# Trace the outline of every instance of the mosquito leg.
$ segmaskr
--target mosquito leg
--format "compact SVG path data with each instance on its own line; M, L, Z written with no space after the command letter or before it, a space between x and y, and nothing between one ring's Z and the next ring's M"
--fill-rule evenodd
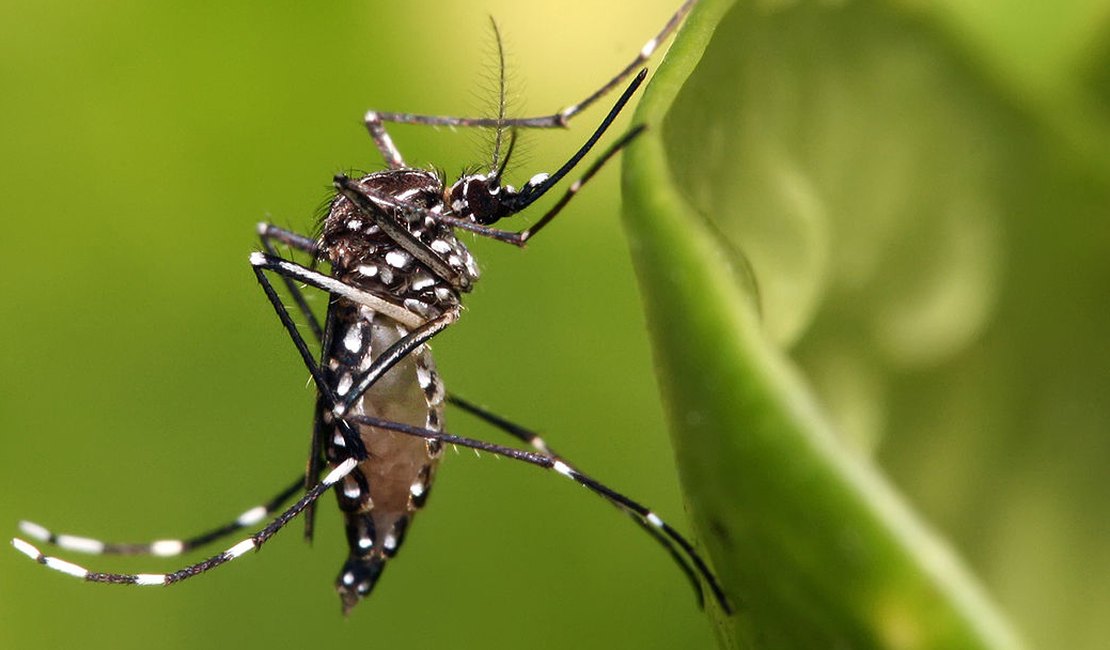
M267 254L277 258L279 255L273 244L275 241L310 255L316 260L319 252L318 244L315 240L270 224L263 222L258 224L258 232L263 248ZM323 337L323 331L319 322L306 300L304 294L291 278L282 275L282 280L307 324L317 342L321 342Z
M157 574L132 574L92 572L85 568L61 559L45 555L30 543L18 538L12 540L13 546L33 560L50 568L86 581L116 584L129 584L147 586L173 584L199 575L233 560L252 550L259 549L268 539L276 534L310 504L314 502L337 482L349 474L357 465L357 459L350 458L334 468L321 482L315 485L299 500L271 521L265 528L237 543L221 553L171 573Z
M323 445L324 435L320 429L321 422L314 422L310 443L310 450L303 479L301 481L302 488L306 491L317 481L326 462ZM315 515L317 503L308 504L304 512L304 531L303 535L305 542L313 542Z
M573 465L564 457L549 447L544 439L536 432L506 419L453 394L448 394L447 402L473 415L513 437L531 446L541 453L574 469ZM657 543L661 544L687 577L701 600L702 593L695 569L672 542L655 528L635 513L627 510L619 504L613 503L615 507L631 517L633 521L655 539Z
M370 110L364 115L364 124L387 165L391 169L400 169L406 167L403 158L383 125L383 121L397 121L383 118L381 113Z
M272 248L273 241L286 245L296 250L309 254L314 258L318 256L319 252L318 242L313 239L292 231L261 221L258 225L258 233L263 244L269 252ZM276 252L270 254L277 256Z
M317 387L328 403L334 405L334 413L340 417L362 396L369 387L398 362L458 319L458 309L453 309L425 322L416 314L324 275L283 259L271 257L261 253L253 253L250 259L258 280L310 372ZM380 313L411 327L412 331L379 355L354 387L340 398L325 380L312 354L285 307L264 274L264 270L272 270L286 277L294 277L310 285L362 304L367 304ZM365 458L365 447L360 437L345 420L340 420L345 439L360 460Z
M268 270L337 296L345 298L355 303L366 306L381 314L391 318L411 329L416 329L424 323L425 319L414 313L367 292L346 284L334 278L285 259L255 251L249 258L257 276L261 271Z
M141 543L114 543L66 534L56 534L33 522L21 521L19 525L21 531L31 539L69 551L103 555L150 555L164 557L177 556L221 539L237 531L261 522L275 512L302 487L303 479L299 478L268 501L245 511L234 520L218 527L193 537L178 539L166 539Z
M686 0L672 16L657 35L646 43L632 61L608 82L585 99L558 112L554 117L560 126L565 126L572 117L588 107L615 88L625 79L649 60L660 44L668 38L677 28L698 0Z
M510 458L551 470L585 487L609 502L638 517L644 524L653 528L683 551L693 564L696 571L706 582L724 611L731 613L732 609L719 583L704 561L697 553L691 543L651 510L572 467L565 462L550 455L526 451L404 424L366 416L347 416L347 421L402 433L426 439L433 439ZM698 590L700 601L700 586Z
M610 92L637 69L641 67L659 47L676 29L698 0L686 0L655 37L647 42L632 61L615 76L583 100L550 115L522 118L474 118L424 115L404 113L372 112L378 123L384 121L398 123L440 126L500 128L509 127L534 128L565 128L573 117Z
M316 361L280 298L264 273L264 269L269 268L278 272L302 269L316 275L316 273L280 258L271 258L261 253L253 253L251 259L255 274L258 281L310 373L319 392L329 404L336 404L335 393L325 380ZM367 452L361 437L346 420L338 420L346 446L358 461L367 458ZM342 287L346 286L326 276L320 276ZM310 458L310 472L313 462ZM305 532L310 535L310 531Z
M316 240L294 232L264 222L258 224L258 232L263 247L267 254L275 258L279 257L273 243L281 243L291 248L309 254L315 261L319 256L319 246ZM323 328L308 303L299 285L288 276L282 275L282 281L317 342L322 344L324 339ZM307 491L317 481L324 463L320 435L314 426L310 442L310 451L302 487ZM304 513L305 530L304 535L306 541L312 542L314 528L315 504L309 504Z
M539 434L527 428L516 424L453 393L449 393L446 398L447 402L467 412L492 425L506 434L531 446L539 452L560 460L559 454L549 447Z

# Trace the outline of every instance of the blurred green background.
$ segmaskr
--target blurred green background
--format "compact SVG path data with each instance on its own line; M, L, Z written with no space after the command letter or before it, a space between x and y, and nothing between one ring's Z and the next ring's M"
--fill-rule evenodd
M359 120L366 108L443 113L488 113L495 60L487 16L496 16L508 43L515 114L547 112L583 97L628 60L674 9L675 1L517 4L493 0L395 5L45 3L0 5L0 211L5 225L0 413L4 494L0 518L14 535L20 517L68 532L126 540L185 535L234 516L302 471L313 399L305 374L245 263L262 218L306 232L335 172L378 169L378 157ZM869 218L925 196L920 165L958 161L976 231L912 274L912 246L872 261L804 239L773 275L756 259L760 230L730 232L759 271L770 332L792 349L852 443L875 456L931 522L954 542L1019 628L1039 647L1102 647L1110 567L1108 488L1110 241L1110 20L1106 1L1075 0L1019 10L1014 2L940 3L889 3L894 14L850 33L872 56L831 67L861 81L821 128L795 121L828 138L804 156L820 172L818 189L842 188L824 208L851 226L850 198L874 195ZM326 499L314 548L304 546L295 527L260 553L204 578L163 591L89 586L34 566L13 551L0 554L0 647L258 647L353 643L418 647L705 647L712 639L681 575L641 532L584 492L537 470L467 453L448 457L428 507L371 598L344 621L331 585L345 551L337 519ZM633 278L617 218L615 165L577 198L565 216L523 252L483 241L473 244L485 274L462 321L433 345L449 387L544 433L556 448L686 529ZM751 115L781 114L790 101L756 91L783 78L802 96L819 80L773 46L807 43L833 61L847 49L792 27L788 12L735 44L745 66L719 65L698 72L711 104L715 79L744 78ZM397 126L391 132L410 163L456 171L488 158L482 136ZM557 166L602 116L594 109L566 133L529 134L512 182ZM737 198L791 176L777 150L731 149ZM967 288L952 298L977 308L955 329L919 327L931 313L904 309L933 286ZM812 196L774 194L750 212L775 220L814 218ZM935 129L897 128L899 118L854 102L882 96ZM94 568L161 572L175 562L72 558ZM456 414L450 429L495 440L498 435ZM838 273L815 288L804 284L813 259ZM943 89L936 104L911 94L922 87ZM745 134L777 134L776 125L756 123ZM952 156L969 140L983 156ZM937 334L919 349L905 335ZM899 230L899 242L937 235ZM906 324L901 330L868 329L876 322ZM875 304L894 317L869 321Z

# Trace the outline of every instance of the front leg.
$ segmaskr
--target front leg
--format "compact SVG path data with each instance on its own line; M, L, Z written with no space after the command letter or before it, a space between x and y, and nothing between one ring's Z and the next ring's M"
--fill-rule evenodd
M263 249L274 258L279 257L274 244L279 243L307 254L314 260L319 259L319 246L316 240L262 221L258 226L258 232ZM282 274L281 279L318 344L323 344L323 328L308 303L299 285L290 278ZM317 481L324 464L323 449L319 431L314 425L310 443L310 450L303 483L306 492ZM310 503L304 511L304 538L311 543L314 533L315 503Z
M417 314L360 289L346 284L332 277L283 258L255 251L250 257L250 262L256 271L256 275L265 270L273 271L284 277L292 279L358 304L363 305L404 325L410 329L415 329L424 324L425 319Z
M385 128L381 117L378 112L372 110L365 113L364 124L387 165L391 169L403 169L405 165L400 153Z
M251 260L254 272L259 283L310 373L319 392L329 404L336 404L336 396L324 378L320 368L283 303L263 271L268 268L279 273L287 272L291 269L302 269L311 274L315 273L296 264L279 258L272 258L262 253L252 253ZM345 442L353 457L360 461L368 457L364 443L355 428L345 421L340 421L339 426ZM309 464L309 473L316 463L314 459L317 452L315 444ZM305 531L307 536L311 536L311 527Z
M280 257L274 245L275 242L286 245L293 249L306 253L316 260L319 255L319 246L316 240L262 221L258 226L258 234L264 251L275 258ZM308 304L303 293L294 281L288 277L281 276L286 288L318 343L323 340L323 330L316 316Z

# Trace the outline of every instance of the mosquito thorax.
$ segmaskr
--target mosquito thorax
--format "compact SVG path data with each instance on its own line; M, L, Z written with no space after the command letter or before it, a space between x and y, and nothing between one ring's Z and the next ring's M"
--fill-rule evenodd
M419 258L388 235L373 216L355 208L341 193L335 197L321 223L320 249L339 277L345 282L370 291L427 318L459 303L459 291L466 291L479 278L479 270L472 255L450 226L437 222L434 214L445 212L443 181L434 171L416 169L398 169L371 173L355 181L373 203L373 196L382 196L423 210L406 211L383 203L376 203L376 210L404 227L425 247L441 258L448 267L466 279L465 285L457 286L432 272Z

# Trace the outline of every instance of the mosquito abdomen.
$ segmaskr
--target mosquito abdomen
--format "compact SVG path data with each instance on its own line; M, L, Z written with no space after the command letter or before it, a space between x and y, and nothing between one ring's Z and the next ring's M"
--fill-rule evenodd
M387 560L398 552L414 514L426 501L441 451L440 443L362 425L358 430L369 456L336 486L337 501L344 516L349 553L336 582L345 613L371 592ZM427 346L401 360L367 390L348 412L352 415L363 415L441 431L444 391ZM406 327L363 306L342 302L332 304L325 369L328 380L340 398L350 390L360 370L365 370L376 356L410 332ZM324 448L329 462L335 465L349 455L338 427L332 426ZM317 412L326 425L331 418L330 405L320 404Z

